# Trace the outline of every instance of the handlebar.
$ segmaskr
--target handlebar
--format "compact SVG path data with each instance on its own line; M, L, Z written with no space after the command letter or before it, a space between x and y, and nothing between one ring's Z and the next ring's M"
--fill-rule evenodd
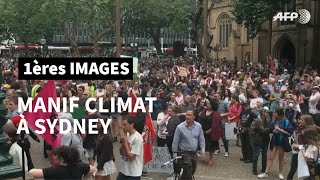
M162 165L161 164L162 167L167 165L172 162L178 159L182 159L182 156L178 156L166 162Z
M172 162L178 159L182 159L186 156L189 155L193 155L197 153L193 151L175 151L172 153L177 154L178 154L180 155L166 162L162 165L161 165L162 167L167 165Z

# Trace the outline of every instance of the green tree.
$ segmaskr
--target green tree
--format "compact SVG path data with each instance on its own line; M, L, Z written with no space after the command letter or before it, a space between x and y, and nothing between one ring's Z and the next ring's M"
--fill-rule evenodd
M80 54L77 47L76 35L78 30L83 24L86 29L89 36L94 47L94 55L97 56L99 55L99 43L98 43L101 39L107 35L113 34L115 26L115 5L114 0L59 0L58 16L60 20L61 27L64 31L64 33L69 42L75 51L76 56ZM121 4L123 9L137 8L141 6L141 0L128 0ZM122 12L121 18L128 12Z
M146 0L140 8L135 9L125 17L124 21L127 26L125 27L126 31L133 33L146 32L148 36L152 38L155 46L159 55L163 52L161 50L160 39L162 34L162 30L171 28L177 31L182 31L186 26L188 16L190 11L192 11L192 0L160 0L162 1L156 0Z
M267 0L269 1L263 0L233 0L232 3L233 8L232 12L235 17L236 20L238 24L244 23L245 27L247 28L251 38L254 38L258 33L261 29L262 24L268 21L269 21L271 30L272 28L272 19L275 14L280 10L281 10L281 4L288 2L288 0Z
M9 0L11 1L4 0L0 0L1 8L0 14L3 27L13 34L14 37L18 38L22 42L28 47L28 43L37 43L42 38L46 38L49 42L52 38L58 21L53 15L56 13L54 11L55 7L51 4L56 0Z

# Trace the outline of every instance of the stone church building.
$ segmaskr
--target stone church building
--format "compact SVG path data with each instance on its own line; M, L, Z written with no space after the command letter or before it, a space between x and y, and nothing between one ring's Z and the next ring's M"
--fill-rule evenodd
M278 59L286 59L294 65L299 66L310 63L320 64L320 0L292 0L288 3L283 5L283 12L298 12L299 9L305 9L309 10L311 17L310 22L304 25L298 23L298 20L295 22L286 21L288 22L273 21L272 30L269 25L269 22L265 22L262 26L262 29L254 39L250 39L244 25L236 23L232 14L230 11L232 9L231 0L224 0L223 2L216 5L209 13L208 26L210 34L213 35L212 47L216 47L211 53L213 57L218 59L225 58L229 60L237 59L239 66L243 65L246 60L255 64L259 61L266 61L266 56L270 55ZM270 37L270 31L272 32Z

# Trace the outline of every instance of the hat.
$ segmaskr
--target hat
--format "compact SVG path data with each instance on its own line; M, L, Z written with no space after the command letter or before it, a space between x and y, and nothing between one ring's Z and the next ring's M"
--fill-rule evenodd
M4 83L3 88L8 89L10 89L11 86L9 84L5 84Z
M284 72L288 72L288 70L286 69L284 69Z
M239 70L237 73L237 75L241 75L242 74Z

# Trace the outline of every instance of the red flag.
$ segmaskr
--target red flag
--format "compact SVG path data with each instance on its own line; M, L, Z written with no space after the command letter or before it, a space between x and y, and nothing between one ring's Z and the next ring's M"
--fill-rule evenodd
M37 112L31 112L25 111L23 114L27 122L29 127L35 131L36 130L42 130L35 125L36 120L40 119L44 119L44 120L48 119L52 120L57 119L57 115L56 112L44 112L40 109L39 108ZM53 98L54 101L58 100L57 99L56 89L55 82L54 80L49 80L43 88L33 100L32 103L32 107L34 110L37 101L40 97L42 98L46 108L48 111L48 109L49 103L48 105L49 98ZM59 133L59 127L58 125L55 127L54 134L50 134L50 130L48 125L46 122L42 125L46 127L46 132L42 134L39 134L48 144L52 146L52 148L60 147L61 141L61 136Z
M142 135L143 135L144 145L144 164L148 164L147 163L152 160L152 144L154 139L155 141L156 135L156 134L154 130L152 120L149 112L147 112L146 117L146 119L144 129Z
M129 97L131 98L132 104L132 109L130 115L135 117L137 114L137 112L133 112L136 102L136 100L137 100L135 95L132 88L131 90L130 88L129 93Z

